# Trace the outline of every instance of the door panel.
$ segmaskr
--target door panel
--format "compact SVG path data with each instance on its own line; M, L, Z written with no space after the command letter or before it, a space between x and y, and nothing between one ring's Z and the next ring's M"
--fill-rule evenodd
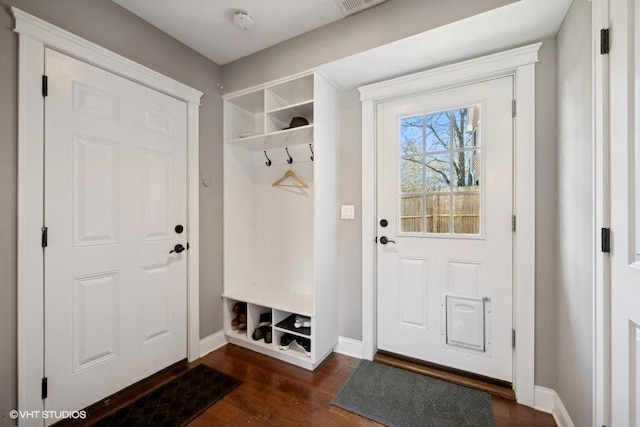
M187 246L184 235L175 233L173 226L186 223L186 104L173 98L57 52L46 50L45 70L49 78L49 93L45 101L45 223L49 230L49 244L45 251L45 373L48 378L49 394L44 404L47 410L78 410L186 357L186 254L169 253L177 243Z
M120 189L118 163L118 142L80 135L73 135L74 150L73 167L74 246L81 246L118 243L119 237L118 226L119 212L118 202Z
M73 323L74 367L73 372L75 373L118 356L119 340L119 284L117 271L107 273L74 278L73 311L74 325Z
M378 131L377 211L378 221L387 220L389 226L378 228L378 292L377 345L379 349L512 382L511 330L512 326L512 175L513 134L512 117L513 80L509 77L379 104L377 113Z
M428 292L429 288L427 279L428 271L427 259L409 258L398 257L399 265L400 277L399 283L400 301L398 316L400 322L404 325L423 328L428 328Z

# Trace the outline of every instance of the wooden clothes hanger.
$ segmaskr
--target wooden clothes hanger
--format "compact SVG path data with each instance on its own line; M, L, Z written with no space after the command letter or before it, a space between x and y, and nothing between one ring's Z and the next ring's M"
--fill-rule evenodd
M297 176L293 170L289 169L284 173L284 175L277 180L272 183L272 186L282 186L297 187L308 188L308 184ZM296 182L296 185L292 185L282 184L285 180L289 179L290 178Z

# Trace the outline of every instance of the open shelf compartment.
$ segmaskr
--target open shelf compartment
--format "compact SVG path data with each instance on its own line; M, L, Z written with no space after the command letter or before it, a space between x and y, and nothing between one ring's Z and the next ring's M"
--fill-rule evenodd
M314 75L312 74L295 79L265 88L265 105L267 111L271 111L301 103L310 100L314 99Z
M295 341L291 342L287 350L280 347L280 343L283 335L288 333L274 328L274 341L275 347L280 353L299 358L306 360L313 361L313 344L311 341L311 354L309 355L306 354L304 348ZM309 339L308 336L304 338Z
M301 117L307 120L309 124L313 124L313 101L307 101L305 102L288 107L286 107L267 113L266 118L266 126L267 132L276 132L284 129L290 125L293 118L296 117Z
M264 337L258 340L254 339L254 332L259 326L262 319L269 320L272 325L273 314L273 310L269 307L253 304L248 304L248 325L247 334L250 341L257 345L263 345L267 347L272 347L274 343L267 343ZM269 326L268 331L272 334L273 326Z
M241 305L243 304L247 306L246 302L240 300L232 299L225 299L224 306L223 320L224 324L224 328L225 334L235 337L239 339L247 339L247 327L243 330L235 326L232 326L232 321L237 317L237 313L233 311L236 304Z
M310 320L309 316L305 316L295 313L283 312L276 309L275 316L276 319L282 319L275 323L275 328L284 331L292 333L298 335L310 338L311 336L311 326L305 327L296 327L296 318L302 316Z

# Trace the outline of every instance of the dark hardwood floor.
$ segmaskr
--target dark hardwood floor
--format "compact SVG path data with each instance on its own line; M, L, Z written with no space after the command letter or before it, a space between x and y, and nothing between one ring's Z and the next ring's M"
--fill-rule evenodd
M331 401L358 365L359 360L333 352L313 373L233 345L228 345L202 358L198 361L242 380L243 384L210 408L203 414L191 423L189 427L254 425L311 426L381 425L342 409L331 405ZM493 395L493 407L497 427L506 426L537 427L556 426L552 416L518 404L511 400Z
M202 363L241 380L243 384L227 395L190 423L188 427L253 425L258 426L379 426L379 424L337 407L331 405L331 401L358 365L359 360L333 352L314 372L308 371L251 351L229 344L194 362L190 366ZM518 404L508 399L492 396L496 426L542 427L555 426L552 416ZM140 391L158 386L180 373L185 366L180 366L168 373L164 373L154 378L152 387L137 386ZM89 425L107 412L103 409L89 412L89 418L81 424ZM113 404L108 412L116 409ZM118 401L118 407L124 402ZM135 398L135 391L130 399Z

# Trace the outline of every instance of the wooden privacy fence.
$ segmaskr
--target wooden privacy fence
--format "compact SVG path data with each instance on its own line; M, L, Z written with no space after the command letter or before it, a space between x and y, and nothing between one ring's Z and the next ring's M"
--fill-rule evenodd
M453 193L418 195L403 195L401 199L401 231L409 233L442 233L465 234L480 234L480 193L471 193L457 194ZM465 190L470 190L469 186Z

